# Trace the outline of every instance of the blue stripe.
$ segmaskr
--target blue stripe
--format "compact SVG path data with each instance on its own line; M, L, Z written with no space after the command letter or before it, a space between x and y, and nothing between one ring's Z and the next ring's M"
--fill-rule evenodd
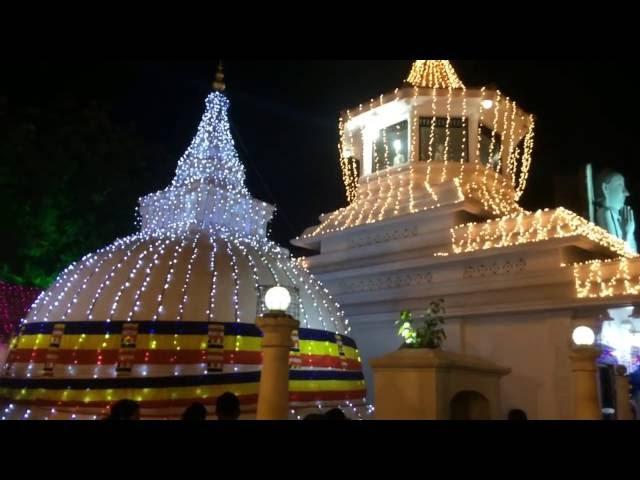
M347 371L325 370L291 370L289 376L290 380L363 380L364 378L361 371Z
M56 323L65 324L64 334L77 335L83 334L90 335L120 334L123 326L128 322L117 321L111 322L85 322L52 322L30 323L23 326L21 335L51 334ZM138 334L193 335L207 335L209 326L213 323L208 322L174 321L142 321L138 322L130 322L138 325ZM217 325L224 325L224 335L231 336L262 337L262 332L255 324L218 322ZM322 330L300 328L299 333L299 340L325 341L336 343L335 333ZM343 344L353 348L357 348L354 340L341 334Z
M234 336L261 337L262 337L262 333L260 329L254 324L238 323L225 323L225 335Z
M300 329L299 334L299 340L322 341L327 341L332 343L336 343L336 334L328 331L312 329ZM340 335L343 345L348 346L353 348L357 348L354 340L349 337L342 335Z

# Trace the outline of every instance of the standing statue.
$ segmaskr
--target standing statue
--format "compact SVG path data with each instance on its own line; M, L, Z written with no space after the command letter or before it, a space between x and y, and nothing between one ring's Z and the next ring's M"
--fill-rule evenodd
M595 202L595 223L613 235L625 241L630 249L637 253L637 246L635 238L635 224L634 213L630 206L625 205L626 199L630 194L626 188L624 178L620 173L610 170L604 170L596 179L594 186Z

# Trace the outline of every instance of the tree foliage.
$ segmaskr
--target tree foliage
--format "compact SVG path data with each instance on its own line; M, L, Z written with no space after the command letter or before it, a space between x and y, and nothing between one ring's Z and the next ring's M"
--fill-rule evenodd
M12 283L47 287L59 272L74 260L111 242L117 237L132 233L135 229L135 209L138 197L149 192L157 182L153 177L153 164L169 160L158 148L147 144L132 126L121 126L111 120L108 109L96 102L75 100L68 96L54 99L45 105L12 104L10 99L0 97L0 221L2 225L2 247L0 251L0 278Z

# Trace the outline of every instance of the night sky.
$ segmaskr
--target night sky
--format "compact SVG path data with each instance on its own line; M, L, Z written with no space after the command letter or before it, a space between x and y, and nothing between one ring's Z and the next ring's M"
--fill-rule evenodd
M402 60L276 61L225 60L226 83L231 103L232 132L241 158L246 167L249 189L255 197L276 205L278 209L272 228L272 239L285 246L305 228L317 223L317 216L346 205L337 154L339 112L400 87L411 66L411 60ZM617 169L625 175L632 196L630 201L637 213L640 190L639 170L635 156L637 99L632 89L614 88L628 83L628 74L615 61L515 61L451 60L466 87L495 85L524 109L536 116L537 126L531 174L522 202L523 206L530 209L555 206L553 180L554 175L576 175L581 167L588 162ZM192 139L204 108L204 100L210 89L218 60L196 61L10 62L0 83L0 94L13 102L46 102L47 97L64 92L82 99L96 99L110 106L115 122L133 123L144 139L161 146L173 160L160 162L134 185L140 197L170 183L178 160ZM122 214L130 219L133 233L134 206Z

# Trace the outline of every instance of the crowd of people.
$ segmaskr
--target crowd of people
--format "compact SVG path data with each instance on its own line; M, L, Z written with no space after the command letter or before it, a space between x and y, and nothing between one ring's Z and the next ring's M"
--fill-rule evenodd
M229 421L238 420L241 413L240 402L238 397L231 392L227 392L217 398L216 404L215 415L218 420ZM111 407L110 413L105 420L140 420L140 405L136 401L125 399L117 402ZM208 416L208 411L205 405L196 401L190 405L182 414L181 419L185 421L206 421ZM312 413L305 416L303 420L322 420L337 421L348 420L348 418L340 408L334 408L322 413ZM511 409L508 414L507 419L513 421L520 421L528 419L527 415L522 409Z
M227 392L217 398L216 404L215 415L218 420L226 421L239 419L241 411L239 398L231 392ZM140 406L138 402L132 400L124 399L113 404L109 414L105 420L140 420ZM185 409L181 417L183 421L206 421L208 416L208 411L205 405L199 402L195 402ZM307 415L303 420L346 420L348 419L341 409L335 408L323 413L315 413Z
M227 392L217 398L215 414L218 420L238 420L241 412L239 399L234 393ZM138 402L132 400L124 399L117 402L112 406L109 414L105 420L140 420L140 406ZM198 401L190 405L183 413L181 419L187 421L203 421L207 419L208 413L206 406Z

